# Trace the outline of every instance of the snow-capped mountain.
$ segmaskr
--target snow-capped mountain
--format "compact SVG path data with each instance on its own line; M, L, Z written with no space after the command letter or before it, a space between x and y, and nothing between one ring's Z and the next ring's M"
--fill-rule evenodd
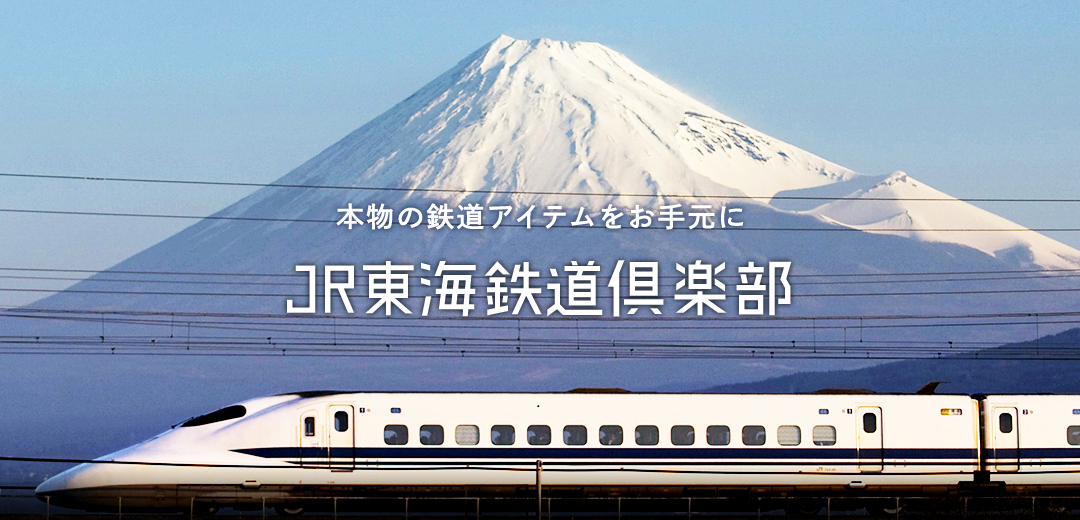
M502 35L406 99L279 180L280 184L354 186L373 188L416 189L411 200L449 199L455 205L472 192L484 193L472 201L483 202L509 198L518 205L549 203L589 205L595 213L610 202L627 206L647 200L708 198L697 202L716 202L716 196L752 196L754 200L735 199L744 204L762 203L781 192L786 195L829 194L836 202L817 201L805 213L827 223L876 232L888 232L921 241L960 244L1021 266L1055 268L1080 266L1080 251L1033 232L942 232L921 230L970 228L1018 230L1022 227L965 202L945 203L921 200L855 201L863 198L952 199L903 174L880 178L861 175L755 130L687 96L634 64L626 57L598 43L517 40ZM339 191L267 188L224 211L226 215L285 218L315 218L333 215L344 199ZM367 192L350 194L349 201L384 201L392 197ZM556 194L589 193L588 203ZM771 207L790 210L797 202L778 200ZM460 190L462 194L448 195L424 190Z
M1080 251L1063 244L990 212L953 198L916 180L905 173L898 171L882 179L871 187L858 190L842 198L821 205L807 212L828 222L876 233L890 233L926 242L954 243L971 247L1000 259L1031 268L1071 269L1080 266ZM991 232L966 230L1009 230ZM956 202L935 202L939 200L952 200Z
M0 313L7 349L15 348L10 338L29 337L29 347L87 350L110 355L58 356L6 354L0 409L7 417L37 417L37 422L0 422L0 433L15 444L52 449L79 443L68 452L93 456L120 448L192 415L255 396L308 389L465 390L564 390L580 386L691 390L805 371L860 367L900 344L921 350L1022 341L1067 328L1067 322L1027 315L1080 309L1076 279L1009 273L1018 269L1080 267L1080 252L1033 232L937 232L943 228L1018 229L1017 225L966 203L907 200L948 197L901 173L886 177L863 176L755 130L685 95L604 45L501 37L480 49L412 95L278 180L214 215L239 219L206 219L106 271L29 306L26 319ZM487 320L477 311L467 322L365 315L371 304L361 280L353 295L354 315L285 316L285 299L306 297L307 283L295 265L436 264L440 261L477 265L477 304L486 296L483 272L496 261L507 267L526 261L545 275L574 261L600 264L598 301L606 308L612 301L606 282L617 261L657 260L664 276L660 294L670 301L677 281L675 264L727 262L725 313L678 320L670 304L661 317L644 312L621 321L555 320L523 312L520 320ZM435 203L527 206L561 204L568 214L585 207L599 228L414 229L350 230L334 224L346 204L425 208ZM622 208L676 203L739 207L743 228L604 230L598 214L609 203ZM737 265L791 260L792 304L778 310L779 320L737 320ZM784 348L826 347L845 358L782 359ZM672 358L648 357L649 348L678 348ZM160 349L172 356L125 356ZM726 359L686 358L684 352ZM498 357L475 355L481 346ZM947 318L968 313L991 317ZM978 275L940 277L936 272ZM892 317L931 316L914 321Z
M686 95L642 69L621 54L597 43L569 43L545 39L526 41L500 36L387 112L368 123L282 179L282 184L335 184L382 187L514 192L517 203L533 203L539 196L532 193L582 192L604 196L619 194L700 196L747 195L767 198L781 190L807 188L854 178L855 173L748 127ZM249 208L278 193L268 189L249 201ZM290 194L296 209L304 207Z
M306 286L294 269L297 264L462 263L477 265L481 273L496 262L508 267L526 260L541 271L594 260L608 276L617 261L655 260L667 274L661 294L670 298L675 286L675 264L727 262L730 286L737 266L779 260L792 261L793 304L780 310L787 317L1043 312L1075 309L1080 297L1061 291L1061 280L1000 278L988 294L984 279L940 281L929 276L861 283L845 277L823 282L821 275L1006 271L1036 267L1080 267L1080 253L1046 237L1025 231L975 233L926 231L932 229L1020 227L967 203L907 200L948 197L902 174L883 177L863 176L751 128L683 94L604 45L540 40L522 41L503 36L486 45L409 97L278 180L216 214L234 220L204 220L96 276L32 305L44 309L117 310L284 314L286 297L303 297ZM536 381L534 387L606 386L653 387L678 381L754 378L802 369L827 367L827 362L716 364L668 360L605 373L582 361L545 361L551 371L534 378L535 360L468 365L484 375L474 387L506 388L491 382L516 369L518 381ZM566 225L580 206L599 224L591 228L411 229L351 230L333 224L346 204L426 208L432 203L512 204L519 212L530 205L562 204L567 211ZM529 348L537 341L589 341L716 342L718 331L679 323L624 331L599 325L575 330L546 329L529 312L517 331L496 328L424 330L448 344L472 345L485 333L505 344ZM603 230L598 213L609 203L624 209L635 204L651 207L674 202L738 206L743 227L711 230ZM826 325L730 328L720 333L725 343L774 341L787 345L848 340L848 330L862 321ZM866 341L944 342L963 339L997 344L1028 332L1006 325L1002 328L866 329ZM287 284L222 284L211 275L168 279L128 276L122 273L246 273L292 277ZM429 363L431 389L468 386L448 371L453 364ZM375 386L387 387L404 362L390 359L366 373ZM370 342L401 336L401 324L390 322L367 329ZM94 338L117 332L91 320L62 327L85 327ZM55 334L54 324L41 320L20 325L37 333ZM355 294L361 317L371 305L360 286ZM789 199L789 195L823 197L827 200ZM731 311L707 322L720 326ZM863 198L904 199L868 202Z

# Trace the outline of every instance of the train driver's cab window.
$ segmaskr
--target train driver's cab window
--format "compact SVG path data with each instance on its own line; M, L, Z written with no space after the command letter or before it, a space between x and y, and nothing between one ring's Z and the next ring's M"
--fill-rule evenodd
M527 430L527 440L530 445L549 445L551 442L551 430L549 426L545 425L530 425Z
M444 431L442 425L424 425L420 427L419 441L423 445L441 445L444 441Z
M305 437L311 437L315 436L315 417L311 416L303 418L303 431Z
M779 426L777 433L777 439L779 444L783 446L798 446L801 442L801 430L798 426L790 425Z
M813 441L816 446L831 446L836 444L836 428L830 425L819 425L814 427L813 432Z
M182 423L180 427L191 427L200 426L233 419L241 418L246 415L246 408L241 405L232 405L201 416L192 418Z
M671 427L671 443L674 445L692 445L694 442L694 430L692 426L684 425L679 425Z
M863 416L863 431L866 433L875 433L878 427L877 422L877 415L874 413L865 413Z
M334 422L335 430L339 432L344 432L348 430L349 426L349 414L344 411L337 411L334 416Z
M730 445L730 430L728 426L720 425L714 425L708 427L706 431L706 440L709 445L718 446Z
M1001 433L1012 433L1013 429L1013 417L1011 413L1004 413L999 416L999 428Z
M408 428L404 425L387 425L384 429L384 442L388 445L405 445L408 441Z
M744 445L751 446L757 446L764 445L766 441L766 436L765 427L758 425L752 425L748 426L744 426L742 430L742 441Z
M621 426L615 425L606 425L599 428L599 441L601 445L621 445L623 441L623 431Z
M515 430L513 426L509 425L496 425L491 427L491 442L495 445L512 445L515 441Z
M579 425L569 425L564 427L563 434L564 444L569 445L585 445L587 441L587 430L585 426Z
M640 425L635 430L635 438L636 444L646 446L653 446L658 444L659 440L659 430L657 426L651 425Z
M479 428L475 425L458 425L455 430L455 442L459 445L477 445L479 442Z
M1080 445L1080 426L1074 425L1068 427L1067 432L1067 440L1070 445Z

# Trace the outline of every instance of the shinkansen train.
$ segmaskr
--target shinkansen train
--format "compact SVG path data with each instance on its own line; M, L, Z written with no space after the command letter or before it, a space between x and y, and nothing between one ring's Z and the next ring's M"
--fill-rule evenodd
M292 515L314 507L322 497L534 495L539 471L544 491L563 496L644 496L664 494L728 497L839 496L870 501L873 497L978 494L1010 496L1080 496L1080 396L1028 395L892 395L865 393L827 393L791 395L645 394L595 390L560 393L389 393L303 392L254 399L188 420L148 440L60 473L38 486L37 495L55 505L85 509L140 509L213 511L224 506L239 508L270 505Z

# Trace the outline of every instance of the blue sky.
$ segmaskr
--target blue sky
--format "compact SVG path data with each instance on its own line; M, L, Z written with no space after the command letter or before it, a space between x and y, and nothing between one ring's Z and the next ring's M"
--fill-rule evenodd
M676 87L755 128L862 173L884 174L901 169L934 187L958 197L1080 197L1080 4L1067 2L1011 3L915 2L687 2L676 4L644 2L353 3L155 2L4 2L0 26L0 172L271 182L402 99L502 32L514 37L598 41L617 50ZM0 215L0 267L105 268L191 224L181 221ZM102 211L210 214L250 192L245 189L158 187L0 178L0 207ZM1078 204L979 204L1028 227L1080 227ZM1080 233L1057 233L1053 237L1080 248ZM30 295L0 295L0 305L26 302Z

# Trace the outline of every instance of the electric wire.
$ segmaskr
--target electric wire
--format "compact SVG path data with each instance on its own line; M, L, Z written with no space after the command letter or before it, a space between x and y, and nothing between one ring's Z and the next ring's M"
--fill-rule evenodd
M153 213L136 213L59 210L37 210L13 208L0 208L0 213L32 214L75 216L119 217L198 220L266 222L273 223L337 224L337 219L316 219L230 216L218 215L188 215ZM858 228L841 226L823 226L817 227L716 227L712 229L693 230L685 228L668 229L660 226L641 227L637 228L625 227L617 231L636 231L725 232L758 232L763 231L786 232L852 232L863 233L868 231ZM907 232L916 231L972 233L999 232L1078 232L1080 228L1069 227L1049 228L1028 228L1024 227L1006 228L914 228L899 227L895 228L875 228L869 231L876 232ZM613 231L601 226L576 226L565 224L556 224L549 227L537 225L532 228L596 230ZM528 224L514 223L503 223L499 227L520 228L527 228Z
M258 281L186 280L111 277L111 271L103 271L104 276L95 276L90 278L50 276L12 275L0 275L0 279L9 280L59 281L70 282L105 283L158 284L230 286L307 287L307 282L293 281L270 282ZM788 279L799 286L839 285L935 283L1002 281L1011 280L1033 280L1053 278L1078 278L1080 274L1067 272L1059 274L1041 274L1027 275L938 278L923 280L858 280L836 281L801 281L805 277L811 277L815 275L799 275L789 274ZM363 288L368 285L366 277L356 278L355 288ZM417 277L410 277L409 287L419 287L424 286ZM531 280L549 280L562 278L548 275L532 276ZM738 275L720 275L713 278L724 280L739 280ZM681 279L685 277L676 275L658 275L657 279ZM483 282L485 277L479 277L480 283L474 284L475 288L485 288L492 285ZM629 280L621 279L620 286L625 287L629 285ZM325 277L321 274L317 274L317 280ZM290 276L297 278L302 276L298 274Z
M693 198L751 200L838 200L837 197L784 195L773 196L640 193L606 193L516 190L479 190L409 187L394 187L282 183L278 182L264 183L233 181L209 181L174 179L38 174L7 172L0 172L0 177L17 178L158 184L191 185L231 187L310 189L416 193L477 194L500 195L546 195L565 196L686 199ZM924 198L886 197L861 197L847 200L874 201L974 202L1062 203L1080 203L1080 199L1072 198L1050 198L982 197L962 198L946 197Z
M100 273L190 276L268 277L296 277L300 275L296 272L284 273L266 273L209 271L161 271L139 270L119 270L109 269L104 271L95 269L43 268L0 266L0 271L56 272L96 274ZM926 271L875 273L820 273L792 274L792 276L819 278L846 277L935 276L981 274L1047 273L1069 273L1080 272L1080 268L1045 268L1041 269L985 270L947 271ZM316 272L317 277L322 278L323 272ZM677 277L673 275L668 277Z
M918 340L893 340L847 341L847 327L808 325L769 327L773 330L800 328L824 332L844 329L845 341L789 341L701 340L663 341L580 338L575 341L542 336L522 337L520 328L516 339L485 336L453 336L442 333L435 335L357 332L342 329L335 323L332 331L267 330L267 325L233 322L253 326L235 327L217 321L188 323L189 337L141 336L0 336L0 353L39 354L105 353L115 355L168 355L178 353L206 355L254 355L415 357L431 355L445 357L587 357L662 358L670 359L694 357L869 359L922 359L932 356L967 356L973 359L1075 359L1080 352L1075 344L1046 341L1037 344L1033 353L1031 346L983 350L990 342L950 342ZM1018 322L1001 321L994 323L873 324L859 327L866 328L979 325L1026 325L1041 323L1029 320ZM261 333L259 337L189 335L192 326L198 330L225 330ZM1077 317L1080 313L1060 313L1057 319L1042 319L1042 325L1076 324L1080 319L1061 319L1062 315ZM176 322L138 320L132 321L110 319L110 325L118 321L174 328ZM685 332L686 327L639 325L630 328L668 329ZM97 323L97 319L83 315L64 318ZM271 332L290 334L286 336L264 335ZM609 328L592 328L605 333Z
M314 321L337 322L362 321L409 322L430 320L477 321L500 323L507 327L514 327L517 322L543 323L573 328L583 322L611 323L644 321L638 316L608 317L547 316L540 320L529 321L529 317L515 316L435 316L427 317L394 315L390 316L372 315L322 315L239 312L161 310L140 309L136 310L53 308L11 307L0 309L0 317L47 317L51 315L122 316L152 316L189 318L210 317L286 319L292 321ZM723 321L773 322L780 321L825 321L894 320L949 320L974 319L1047 317L1080 315L1080 311L1044 311L1022 311L940 314L874 314L787 316L724 316ZM706 321L710 319L694 316L670 316L661 318L665 322L690 321ZM415 322L399 326L419 326ZM649 323L645 325L651 328L657 325Z
M814 298L864 297L934 296L939 295L955 296L972 295L1042 294L1079 292L1078 288L1027 288L1025 289L984 289L917 291L822 293L806 293L800 292L793 295L801 299ZM216 292L181 291L154 291L75 289L65 289L61 292L68 294L101 294L147 296L217 297L254 298L307 298L307 294L276 293ZM57 289L16 288L18 287L0 287L0 292L39 293L56 293ZM594 297L599 300L610 300L614 296L599 294ZM315 298L322 298L325 293L317 292ZM671 295L661 294L661 298Z

